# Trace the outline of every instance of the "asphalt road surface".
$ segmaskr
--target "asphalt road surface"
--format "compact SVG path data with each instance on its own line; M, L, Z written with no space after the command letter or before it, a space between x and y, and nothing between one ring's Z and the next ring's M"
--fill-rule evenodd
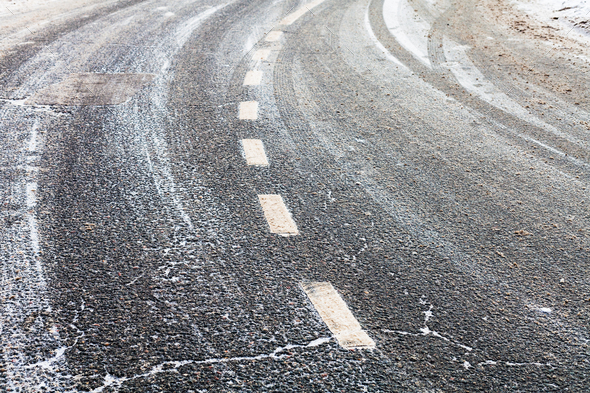
M590 152L589 39L584 29L539 23L502 1L354 0L190 0L3 2L0 14L0 392L582 392L590 390L590 268Z

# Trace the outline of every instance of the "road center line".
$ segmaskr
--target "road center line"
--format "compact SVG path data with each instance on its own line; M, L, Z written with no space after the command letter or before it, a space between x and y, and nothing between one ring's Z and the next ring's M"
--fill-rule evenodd
M246 102L241 102L239 106L239 119L246 120L256 120L258 117L258 101L248 101Z
M260 49L256 51L253 56L253 60L258 61L266 61L270 55L271 51L272 50L266 49Z
M297 227L281 196L282 195L259 195L259 200L270 228L271 232L284 236L297 235L299 234Z
M270 42L275 42L280 40L283 34L283 32L281 31L272 31L268 33L265 38L265 41Z
M270 165L267 159L262 141L258 139L242 139L242 144L246 160L248 165L265 166Z
M262 71L248 71L246 74L243 85L260 85L262 79L262 75L263 75Z
M283 25L290 25L306 13L323 2L325 0L315 0L303 6L297 10L292 13L288 15L283 19L281 20L280 24Z
M339 344L346 349L369 348L375 348L375 343L362 328L334 287L328 282L304 282L300 285L307 295L319 314L330 330L335 336Z

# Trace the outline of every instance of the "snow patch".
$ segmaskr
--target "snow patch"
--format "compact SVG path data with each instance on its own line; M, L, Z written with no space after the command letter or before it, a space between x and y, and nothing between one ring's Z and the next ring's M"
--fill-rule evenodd
M432 68L428 53L428 36L431 26L419 16L406 0L386 0L383 5L383 15L385 23L388 29L402 47L412 54L419 61L429 68Z

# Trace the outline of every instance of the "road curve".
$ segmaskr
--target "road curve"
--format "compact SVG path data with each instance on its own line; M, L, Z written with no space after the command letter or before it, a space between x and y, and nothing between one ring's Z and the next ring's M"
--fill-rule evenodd
M114 1L71 0L58 5L47 2L7 5L0 13L0 187L2 222L0 234L0 391L102 392L305 391L347 392L586 391L588 383L590 296L587 261L590 248L589 184L590 179L589 44L585 27L538 21L508 1L386 0L244 0Z

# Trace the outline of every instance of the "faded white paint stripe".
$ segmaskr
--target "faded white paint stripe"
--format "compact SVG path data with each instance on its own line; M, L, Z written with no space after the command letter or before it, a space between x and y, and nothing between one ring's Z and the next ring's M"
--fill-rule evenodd
M256 120L258 117L258 101L248 101L246 102L241 102L239 106L239 119L248 120Z
M269 56L270 56L271 50L267 49L260 49L256 51L253 56L253 60L258 61L264 61L268 60Z
M259 200L263 210L266 219L272 233L276 233L284 236L297 235L299 234L296 224L286 206L281 195L259 195Z
M293 23L302 16L313 8L321 4L325 0L315 0L303 6L297 10L292 13L288 15L283 19L281 20L280 24L283 25L290 25Z
M261 72L263 71L248 71L246 74L243 85L259 85L261 82L263 73Z
M265 38L265 41L270 42L275 42L280 40L283 34L283 32L281 31L272 31L268 33Z
M334 287L328 282L304 282L300 285L307 295L322 319L334 335L341 346L346 349L369 348L375 348L375 343L362 328Z
M243 148L245 157L248 165L264 166L268 166L269 164L267 159L262 141L258 139L245 139L241 141Z

